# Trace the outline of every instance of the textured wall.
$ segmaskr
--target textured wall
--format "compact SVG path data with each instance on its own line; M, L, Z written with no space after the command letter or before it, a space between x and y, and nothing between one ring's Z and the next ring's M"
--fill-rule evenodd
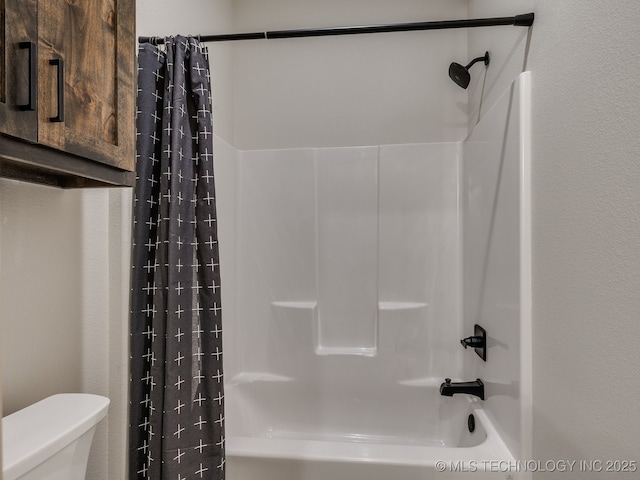
M0 183L0 203L2 207L1 269L2 319L3 340L2 354L4 414L9 414L54 393L80 390L82 363L81 340L82 336L81 321L82 306L79 292L82 288L81 269L81 238L80 203L77 193L2 179Z
M9 414L50 395L66 392L85 392L111 396L110 418L116 422L114 432L121 432L124 419L121 399L109 383L110 367L123 364L124 356L110 356L109 337L114 330L126 328L126 317L121 314L126 308L126 300L121 293L127 290L128 273L112 263L115 254L128 254L129 204L130 190L114 190L111 196L107 190L68 191L6 180L0 182L0 197L2 225L0 251L2 266L1 275L2 357L4 414ZM107 443L108 423L102 421L96 434L89 467L90 478L108 478L107 451L123 451L124 444ZM117 285L110 287L109 278L115 272L123 272ZM123 208L113 210L115 196L122 198ZM118 388L123 382L125 372L121 372L121 377L112 382ZM120 238L124 230L127 242Z
M288 39L234 43L234 138L230 142L239 149L264 149L357 146L366 145L460 141L466 136L466 93L450 81L447 72L450 61L466 57L466 30L452 31L392 33L335 37ZM393 2L378 0L332 0L319 2L312 0L242 0L234 2L235 30L252 31L423 21L466 17L467 0L398 0Z
M640 128L640 91L635 80L640 74L640 33L636 21L640 8L635 1L610 2L471 0L470 16L494 16L535 10L536 20L531 35L527 66L532 73L532 122L533 282L534 456L539 459L559 458L597 460L636 459L640 442L639 377L640 351L637 346L640 306L640 258L638 254L640 189L640 146L637 139ZM471 32L469 47L493 52L493 61L487 77L485 104L522 70L527 37L510 29L495 29ZM572 478L629 478L629 474L575 473ZM479 90L472 90L472 110L479 104ZM535 478L557 478L549 474L537 474Z

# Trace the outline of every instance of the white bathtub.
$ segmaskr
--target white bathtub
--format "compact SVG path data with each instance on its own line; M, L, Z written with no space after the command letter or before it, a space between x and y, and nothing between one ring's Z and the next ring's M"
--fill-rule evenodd
M444 397L439 395L437 379L364 390L357 386L343 385L323 394L311 384L271 375L261 376L255 374L242 376L227 387L227 471L229 480L418 480L456 478L507 478L504 472L492 473L496 469L486 461L508 462L514 460L482 407L483 402L466 396ZM468 432L467 421L470 414L474 415L476 428L473 433Z

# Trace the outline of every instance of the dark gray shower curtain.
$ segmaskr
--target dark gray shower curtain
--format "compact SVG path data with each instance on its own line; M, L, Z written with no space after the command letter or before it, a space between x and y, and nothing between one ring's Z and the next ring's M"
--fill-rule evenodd
M222 355L220 278L213 169L213 146L209 72L206 48L192 37L167 38L161 48L145 42L139 49L137 132L137 181L135 186L130 331L130 384L129 479L175 480L198 479L224 479L224 403Z

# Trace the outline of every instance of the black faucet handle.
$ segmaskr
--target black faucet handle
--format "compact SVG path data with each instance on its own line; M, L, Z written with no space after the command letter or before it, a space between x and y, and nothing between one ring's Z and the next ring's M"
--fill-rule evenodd
M485 338L482 336L471 336L460 340L462 346L466 349L467 347L478 348L485 348Z
M445 378L445 384L448 386L452 385L451 384L451 378Z

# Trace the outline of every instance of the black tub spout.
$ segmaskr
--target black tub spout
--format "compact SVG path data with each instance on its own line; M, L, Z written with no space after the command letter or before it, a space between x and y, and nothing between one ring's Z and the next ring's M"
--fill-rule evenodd
M452 396L455 394L467 394L476 396L483 400L485 399L484 390L484 384L480 378L474 381L466 382L451 382L451 378L446 378L444 383L441 384L440 389L440 394L444 396Z

